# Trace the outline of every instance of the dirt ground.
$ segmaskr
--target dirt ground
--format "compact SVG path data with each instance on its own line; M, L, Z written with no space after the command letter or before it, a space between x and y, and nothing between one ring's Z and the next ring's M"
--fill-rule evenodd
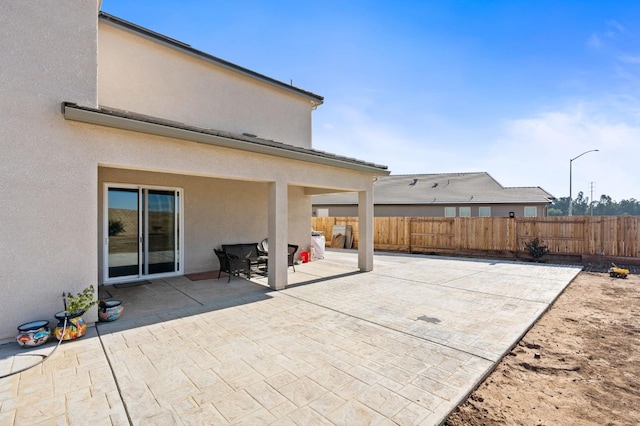
M502 361L495 370L445 422L448 426L473 425L638 425L640 421L640 275L630 274L627 279L612 278L606 273L581 272L555 303Z

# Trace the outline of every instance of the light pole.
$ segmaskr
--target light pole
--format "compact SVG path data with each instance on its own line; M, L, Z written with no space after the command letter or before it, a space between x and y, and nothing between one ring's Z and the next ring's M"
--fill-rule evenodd
M575 157L571 159L570 160L570 180L569 185L570 183L569 199L568 216L572 216L572 162L578 158L588 153L593 152L600 151L597 149L593 149L584 152Z

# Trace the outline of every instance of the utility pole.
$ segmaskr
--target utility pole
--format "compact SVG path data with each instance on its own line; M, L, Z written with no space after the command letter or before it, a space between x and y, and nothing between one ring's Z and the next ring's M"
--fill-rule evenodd
M590 182L591 195L590 196L590 216L593 216L593 200L594 186L594 182Z
M597 149L593 149L584 152L575 157L570 159L570 167L569 188L569 201L568 212L568 216L572 216L572 162L582 156L586 154L591 152L595 152L600 151Z

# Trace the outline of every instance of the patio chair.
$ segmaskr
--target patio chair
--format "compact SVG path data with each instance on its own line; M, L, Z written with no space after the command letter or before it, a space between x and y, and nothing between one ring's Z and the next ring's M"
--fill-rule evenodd
M215 254L218 258L220 266L219 267L218 280L220 277L222 272L225 272L229 274L229 278L231 274L229 262L227 257L223 250L214 249Z
M268 254L268 239L266 238L259 243L257 247L259 255L262 256L267 256Z
M229 275L228 282L230 282L231 276L239 276L241 272L247 274L250 279L250 263L248 259L244 258L240 258L232 254L229 254L222 250L214 249L214 251L219 260L220 264L218 279L220 278L221 272L225 272Z
M300 246L296 245L288 244L288 266L292 266L293 268L294 273L295 271L294 256L299 247Z
M288 266L292 266L295 273L295 262L294 264L295 259L294 257L299 247L298 245L288 244ZM261 256L268 256L268 238L264 238L258 245L258 251Z

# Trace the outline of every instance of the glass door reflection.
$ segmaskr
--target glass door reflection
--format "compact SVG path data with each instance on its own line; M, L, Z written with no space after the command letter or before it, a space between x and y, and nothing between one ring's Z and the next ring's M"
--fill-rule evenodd
M138 189L109 188L108 193L108 278L135 276L140 275L140 269L139 206L139 193Z
M152 274L172 272L176 272L176 197L174 191L147 190L146 199L145 222L147 225L145 231L145 241L148 242L145 248L145 257L147 261L145 268L145 274Z

